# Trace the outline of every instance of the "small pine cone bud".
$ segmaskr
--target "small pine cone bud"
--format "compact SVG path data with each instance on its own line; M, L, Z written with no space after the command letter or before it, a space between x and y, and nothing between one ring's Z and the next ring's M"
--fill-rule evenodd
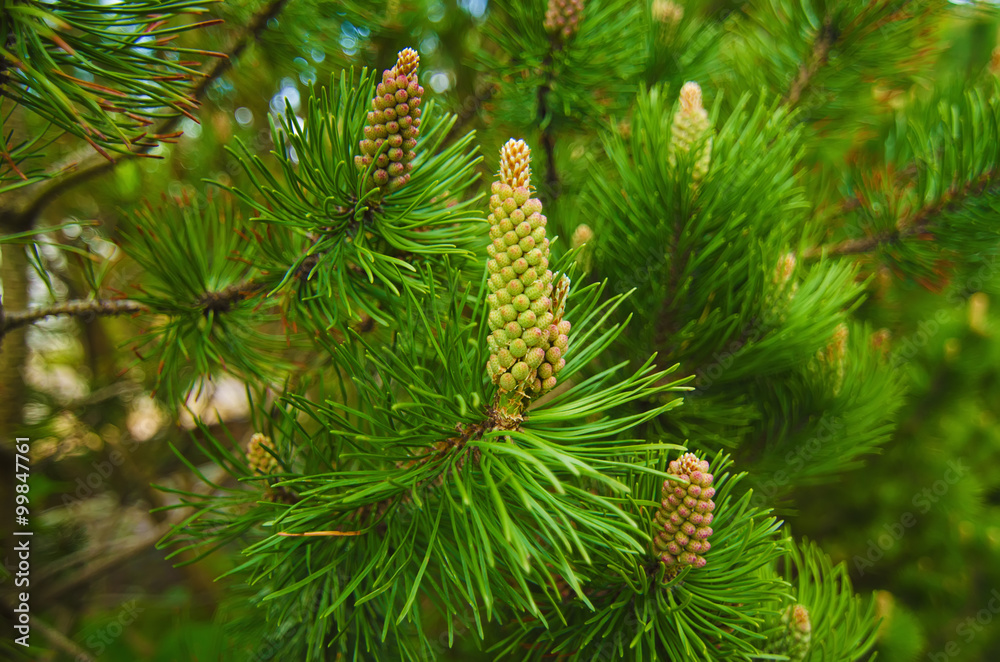
M654 0L651 7L651 11L653 19L659 22L676 24L683 18L685 9L671 0Z
M781 618L782 631L772 642L770 652L787 656L791 662L804 662L809 651L811 642L811 624L809 612L802 604L790 605L783 612Z
M545 16L544 28L547 32L560 35L566 41L578 31L584 8L583 0L549 0Z
M832 377L831 393L836 397L840 392L844 382L849 331L846 323L839 323L828 345L817 353L816 357L822 369L826 370Z
M787 288L793 277L797 263L797 261L794 253L790 252L780 258L773 277L773 282L779 289L783 290Z
M574 231L571 238L571 248L579 250L576 260L581 266L585 274L590 272L593 252L593 248L587 245L594 239L594 232L588 224L580 224Z
M774 270L771 281L772 286L765 296L764 306L774 321L779 323L785 320L788 307L797 292L798 286L794 279L797 262L794 252L789 252L780 257Z
M684 8L671 0L654 0L651 6L651 16L654 22L660 26L657 32L657 36L662 43L669 43L673 38L676 33L677 28L684 16Z
M701 88L697 83L687 81L682 88L680 94L680 107L674 116L671 128L671 141L668 148L668 162L672 168L677 168L677 154L682 153L689 154L693 148L698 150L693 159L691 177L696 184L707 174L710 161L712 145L711 128L707 112L703 106Z
M871 348L878 353L881 359L888 359L891 348L891 332L885 327L874 332L870 339Z
M709 473L709 463L689 452L669 464L668 474L687 481L687 485L670 479L664 482L661 494L661 505L654 517L654 525L658 530L654 532L653 553L659 555L662 562L674 575L684 564L700 568L707 564L704 555L711 547L707 539L713 532L709 525L714 517L710 513L715 507L714 500L713 475Z
M277 459L272 455L268 451L265 447L271 445L271 439L260 433L255 433L251 438L247 450L247 455L248 465L252 473L259 475L269 475L277 473L279 467Z
M389 139L389 149L380 153L376 160L377 169L365 184L366 189L379 188L382 192L397 190L409 181L413 151L419 131L419 106L424 89L418 83L417 71L420 56L412 49L408 48L399 52L395 67L383 72L383 81L376 86L376 95L372 100L373 111L368 113L368 123L364 128L365 140L361 141L360 148L363 154L373 156L376 150L382 146L379 140ZM359 170L364 172L370 164L356 158L355 163Z

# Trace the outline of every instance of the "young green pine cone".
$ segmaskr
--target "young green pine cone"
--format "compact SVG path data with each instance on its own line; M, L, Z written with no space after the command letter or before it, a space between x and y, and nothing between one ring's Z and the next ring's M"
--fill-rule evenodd
M680 94L680 107L674 116L671 128L671 141L668 148L668 160L672 168L677 167L677 153L690 153L692 149L698 149L692 168L692 180L697 183L707 174L711 155L712 139L709 135L711 128L707 112L703 107L701 89L697 83L687 81L682 88Z
M583 12L583 0L549 0L545 18L544 26L547 32L558 34L564 39L569 39L578 31Z
M421 110L420 105L424 90L419 84L417 74L419 56L413 49L407 48L399 52L396 65L383 73L382 82L377 85L376 92L364 131L364 139L359 142L361 154L355 157L355 164L360 171L365 172L374 161L376 166L365 183L366 191L377 187L383 191L393 191L407 183L415 154L414 150L419 132Z
M270 446L271 442L270 438L260 433L255 433L251 438L247 450L248 465L251 471L257 475L270 475L276 473L279 467L277 459L266 450L265 446Z
M654 0L651 6L651 16L656 25L658 25L657 36L662 43L667 43L672 40L674 34L684 15L684 11L683 7L670 0Z
M797 261L794 253L790 252L780 257L772 276L770 288L764 299L764 306L767 315L776 322L783 322L786 318L787 309L798 289L798 284L794 280Z
M653 521L657 530L653 540L653 550L669 570L677 570L686 565L698 568L707 565L704 555L712 548L707 538L714 532L710 526L713 520L715 490L712 486L714 478L709 472L709 463L688 452L669 464L668 474L688 481L688 486L668 479L664 482L661 494L662 501Z
M541 214L542 206L538 199L530 197L530 149L523 141L510 139L501 150L499 181L493 183L489 217L491 243L488 247L489 294L488 298L490 335L487 343L491 354L488 365L489 375L502 392L510 392L535 382L540 367L547 358L549 331L554 319L551 296L553 276L549 268L549 241L546 237L547 218Z
M781 615L782 631L771 644L771 653L785 655L789 658L790 662L803 662L809 651L811 640L811 624L808 610L802 604L797 604L788 607Z
M826 370L831 375L832 386L831 390L834 397L838 396L844 383L849 327L844 323L840 323L835 330L830 342L824 349L818 351L816 356L822 370Z
M684 8L671 0L654 0L651 6L651 15L654 20L660 23L678 24L684 16Z
M573 232L571 239L571 248L575 250L579 249L576 260L581 266L585 273L590 272L593 252L593 248L587 245L594 239L594 232L588 224L579 224Z

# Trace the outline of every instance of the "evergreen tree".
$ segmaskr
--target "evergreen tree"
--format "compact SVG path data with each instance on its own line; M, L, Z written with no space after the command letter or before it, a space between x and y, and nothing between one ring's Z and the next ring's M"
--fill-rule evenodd
M9 0L0 7L0 84L4 130L0 176L5 272L0 327L5 362L24 349L23 329L54 317L77 318L86 329L122 315L105 352L118 369L137 371L171 421L189 417L191 431L168 444L190 482L158 484L150 499L164 530L158 548L179 567L224 561L225 625L234 643L223 659L356 660L871 660L911 660L961 640L962 660L1000 651L1000 637L938 628L941 614L896 600L925 590L918 577L897 581L875 566L886 554L921 565L932 551L995 581L998 539L997 476L983 464L995 446L996 343L989 343L988 295L997 285L1000 111L992 37L962 55L948 51L965 36L997 28L991 9L936 2L761 0L737 6L705 0L540 0L461 3L465 13L437 2L338 3L42 2ZM197 126L200 101L247 75L238 60L253 40L270 71L294 62L307 93L276 95L264 136ZM63 193L99 174L155 182L135 162L163 156L192 170L159 200L98 199L123 203L109 227L58 219L50 210ZM906 500L923 516L943 497L970 523L965 548L939 532L910 535ZM225 378L238 379L251 406L242 426L194 409L197 397ZM985 422L950 439L941 457L905 450L906 435L948 437L962 415ZM467 98L448 96L447 57L433 51L454 52ZM223 53L208 48L222 21L245 27ZM420 37L430 23L471 37L456 46ZM885 546L873 510L903 515ZM925 427L908 393L945 412ZM968 311L968 321L922 316L936 305ZM38 306L25 303L28 270L46 292ZM51 435L53 423L37 415L17 429ZM197 154L186 152L182 129L205 136ZM340 42L316 46L315 30L338 29ZM894 473L872 456L883 451L908 470ZM962 591L982 606L990 595L979 587ZM976 353L959 360L958 336ZM85 400L65 409L83 420Z

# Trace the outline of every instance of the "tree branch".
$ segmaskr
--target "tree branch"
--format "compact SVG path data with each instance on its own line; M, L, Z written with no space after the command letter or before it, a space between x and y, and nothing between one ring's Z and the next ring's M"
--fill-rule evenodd
M146 304L126 299L70 301L54 305L10 313L6 313L0 304L0 340L12 329L36 323L48 317L59 316L79 317L89 322L96 318L146 312L151 312ZM236 304L251 298L266 290L266 284L252 279L215 291L206 292L197 299L196 304L204 313L213 312L221 313L228 312ZM296 278L305 278L317 264L319 257L311 254L297 267L294 274Z
M558 188L559 180L556 168L554 152L555 146L555 141L551 131L551 120L547 104L547 97L550 91L551 74L547 73L546 82L538 88L538 116L543 127L541 133L541 146L546 156L546 184L550 199L554 200L558 195Z
M445 142L449 142L458 137L462 132L465 125L473 119L484 104L490 101L495 94L499 91L499 85L494 82L490 82L482 86L478 87L475 93L467 97L461 108L456 114L456 120L446 137Z
M45 208L65 192L80 184L114 169L118 164L137 157L146 156L157 143L151 143L111 161L94 152L84 162L76 165L74 170L45 186L39 184L26 190L38 192L34 195L22 195L0 210L0 219L7 232L18 232L30 229ZM281 12L289 0L271 0L252 18L240 37L226 55L215 62L214 66L197 82L192 91L192 97L197 100L202 98L210 85L230 69L233 63L252 41L256 41L267 26L269 21ZM164 135L173 132L183 116L177 114L163 120L153 131L153 135Z
M86 300L82 301L71 301L50 306L3 314L0 324L0 337L12 330L27 325L32 324L51 316L68 316L94 319L98 316L111 316L138 313L148 310L145 305L129 300Z
M798 76L793 82L785 99L786 105L792 106L796 105L818 70L828 62L830 50L837 39L838 35L829 18L827 18L814 41L811 53L808 60L801 65Z
M898 220L894 229L880 234L863 238L846 240L831 246L819 246L808 249L803 254L804 259L814 259L824 256L842 256L862 254L875 251L884 246L898 243L908 238L929 232L938 215L958 210L968 199L980 196L988 189L1000 182L1000 169L983 174L976 180L946 191L939 201L918 209L913 215ZM853 204L850 200L845 208L851 208L861 205L860 200Z

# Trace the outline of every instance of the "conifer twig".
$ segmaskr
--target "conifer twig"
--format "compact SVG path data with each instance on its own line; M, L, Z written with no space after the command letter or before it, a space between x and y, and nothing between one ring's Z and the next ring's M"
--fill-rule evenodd
M842 256L862 254L875 251L883 246L897 243L907 238L920 235L929 231L937 216L958 209L970 198L978 197L990 188L1000 182L1000 169L986 173L973 181L946 191L939 201L922 207L908 218L900 219L893 230L867 237L846 240L830 246L818 246L810 248L803 253L804 259L814 259L824 256ZM852 199L845 204L845 208L851 209L863 203Z
M547 98L551 90L551 84L553 80L551 68L551 55L546 58L542 66L545 73L545 80L538 89L537 96L539 122L542 127L540 139L541 146L546 156L546 167L545 180L549 198L553 200L558 197L558 188L559 178L556 169L554 150L555 150L555 141L551 131L551 119L547 103Z
M837 38L837 32L829 18L827 18L813 43L812 50L808 60L801 65L798 76L793 82L785 99L786 105L793 106L797 104L802 94L821 67L828 62L830 51Z
M52 316L66 316L86 318L93 318L99 316L112 316L130 314L147 311L147 307L137 302L125 299L113 299L111 300L86 300L70 301L63 303L4 314L0 327L0 337L12 330L23 326L32 324Z
M103 317L150 312L149 307L142 303L127 299L93 300L77 300L21 311L5 313L0 305L0 340L11 330L38 322L49 317L58 316L78 317L90 321L98 317ZM198 306L206 313L210 312L223 313L231 310L234 305L250 298L264 291L265 284L251 279L216 291L205 292L197 300ZM309 255L295 271L295 278L306 278L317 263L318 259L317 255Z
M80 184L114 169L118 164L136 157L147 155L158 143L150 142L114 160L109 160L98 154L93 154L84 162L75 166L68 166L72 171L37 191L36 195L16 198L9 204L0 207L0 223L7 232L17 232L30 229L42 211L62 194ZM289 0L272 0L251 18L246 28L234 45L222 58L217 59L214 66L197 82L192 91L192 98L197 100L202 98L211 84L225 73L251 42L256 40L267 27L269 21L281 12ZM152 135L167 135L173 132L183 116L178 113L165 119L152 131Z

